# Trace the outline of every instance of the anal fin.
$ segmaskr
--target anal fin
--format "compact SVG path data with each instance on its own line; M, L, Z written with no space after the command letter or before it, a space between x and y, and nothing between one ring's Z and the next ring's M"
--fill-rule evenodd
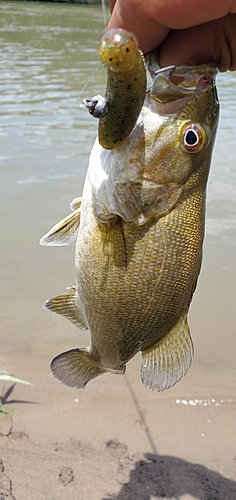
M142 351L141 378L143 383L151 389L161 392L173 386L185 376L191 364L194 352L193 344L190 333L189 327L187 321L187 313L184 313L173 327L171 331L167 333L164 337L151 347Z
M81 312L76 302L76 288L74 287L69 288L70 292L65 294L59 295L50 299L45 302L43 306L44 308L61 315L65 317L82 330L87 330L88 328Z

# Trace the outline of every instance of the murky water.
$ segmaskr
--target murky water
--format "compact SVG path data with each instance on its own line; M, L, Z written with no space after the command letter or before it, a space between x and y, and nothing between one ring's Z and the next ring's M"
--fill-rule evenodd
M7 358L17 354L27 360L27 356L42 354L42 358L48 363L51 353L58 354L61 346L69 348L84 344L78 338L77 330L65 320L42 309L44 299L65 291L66 287L74 283L73 248L47 248L38 246L38 240L53 224L69 212L69 202L81 193L89 155L96 134L97 122L78 106L85 96L105 92L105 71L100 67L83 93L79 95L82 88L99 64L97 49L98 42L104 30L102 8L89 6L38 3L0 2L0 83L1 87L0 102L0 197L0 229L1 233L0 290L1 355ZM235 201L236 187L235 137L236 133L236 74L227 73L218 77L218 86L221 105L221 117L208 188L207 220L204 253L204 261L198 288L191 307L190 322L195 345L195 374L203 367L204 373L216 372L218 380L235 390L236 336L236 209Z

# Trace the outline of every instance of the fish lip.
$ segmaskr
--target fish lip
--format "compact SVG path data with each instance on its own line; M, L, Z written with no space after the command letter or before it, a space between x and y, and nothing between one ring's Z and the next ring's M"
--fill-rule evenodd
M218 72L218 63L214 62L209 62L204 64L196 65L193 64L177 66L173 65L160 68L158 61L158 55L155 50L146 56L146 65L149 76L149 87L146 89L153 94L153 98L159 102L163 102L164 95L168 94L168 100L170 101L173 95L173 100L196 91L205 91L208 87L213 85L216 76Z
M215 85L215 78L218 72L217 64L215 62L199 65L168 66L163 68L159 68L157 61L152 58L152 63L147 66L151 79L151 84L146 93L151 96L152 100L156 103L156 111L161 115L173 115L177 116L182 108L186 105L189 100L207 91Z
M156 76L165 74L169 72L171 76L182 76L186 81L193 78L197 79L199 76L200 78L205 74L209 74L212 78L212 82L218 73L219 63L214 61L198 65L191 62L188 64L178 66L174 65L171 65L161 68L158 61L158 50L154 49L152 52L148 53L145 57L146 66L148 73L151 77L152 81L155 80Z
M205 65L193 66L174 66L174 65L161 68L155 71L152 75L153 82L150 88L152 94L158 86L158 81L165 82L167 87L170 94L173 93L173 99L176 95L176 93L182 96L197 91L201 91L212 85L218 72L217 64L213 63L203 64ZM171 78L179 78L179 84L171 80ZM160 89L161 91L161 84Z
M173 73L173 77L180 77L184 79L180 84L185 91L185 92L193 90L199 91L205 91L208 87L213 85L216 77L218 73L218 67L217 63L211 62L213 63L201 64L203 65L179 66L175 67L175 69ZM179 85L173 84L174 86L179 88Z

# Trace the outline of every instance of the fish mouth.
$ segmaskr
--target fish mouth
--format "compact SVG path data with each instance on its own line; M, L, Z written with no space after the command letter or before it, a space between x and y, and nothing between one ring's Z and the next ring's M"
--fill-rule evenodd
M205 92L215 85L215 78L218 72L217 64L215 62L199 65L169 66L160 69L156 58L157 54L151 53L147 62L147 69L151 79L150 85L148 91L151 97L157 104L157 111L161 114L176 114L188 101L196 96Z

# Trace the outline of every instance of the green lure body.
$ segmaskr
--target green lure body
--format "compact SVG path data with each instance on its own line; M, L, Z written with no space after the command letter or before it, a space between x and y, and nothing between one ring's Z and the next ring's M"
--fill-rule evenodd
M105 117L99 119L98 136L99 143L103 148L111 150L117 148L128 136L134 127L142 108L146 92L146 71L144 58L142 53L139 49L136 39L133 34L123 29L111 29L102 38L99 48L99 54L103 63L107 68L107 87L105 96L109 106L109 110Z

